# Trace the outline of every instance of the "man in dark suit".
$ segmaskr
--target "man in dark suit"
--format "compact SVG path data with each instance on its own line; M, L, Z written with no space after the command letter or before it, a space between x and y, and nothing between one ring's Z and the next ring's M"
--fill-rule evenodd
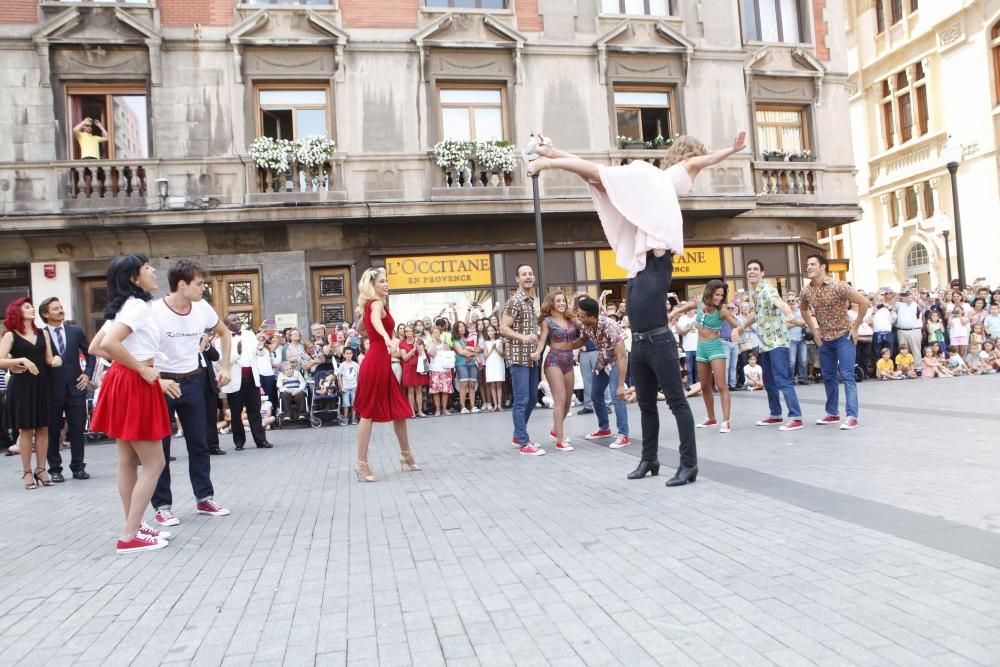
M38 311L48 330L53 355L59 355L62 359L61 367L48 369L50 391L48 467L52 480L58 483L65 481L62 471L62 458L59 449L59 442L64 416L68 427L67 437L70 443L71 453L70 469L74 479L89 479L90 475L85 471L84 448L84 433L86 421L86 389L94 372L95 358L88 353L89 342L83 330L79 327L65 322L65 312L58 298L52 297L41 302ZM81 373L79 359L81 353L85 355L85 368Z
M205 389L205 406L208 446L210 455L223 455L227 453L220 448L217 423L218 419L220 390L218 385L213 363L220 359L220 352L212 345L214 334L203 334L200 346L200 365L206 376Z

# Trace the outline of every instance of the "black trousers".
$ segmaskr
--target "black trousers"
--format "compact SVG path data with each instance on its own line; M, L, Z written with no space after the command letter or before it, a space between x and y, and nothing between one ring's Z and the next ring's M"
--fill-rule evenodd
M184 438L188 453L189 476L196 501L212 497L214 493L211 477L211 461L207 441L205 405L203 398L205 390L205 378L202 373L180 381L181 395L178 399L165 396L168 410L176 413L177 419L184 431ZM162 442L166 464L158 480L151 502L153 508L171 507L172 503L171 480L169 456L170 456L171 435L167 435Z
M67 395L60 399L51 399L49 405L49 417L47 462L50 473L61 473L63 469L62 458L59 448L60 431L62 427L64 413L68 428L67 437L70 443L71 455L70 470L74 472L84 471L85 466L84 455L86 412L86 396L71 396Z
M209 450L214 450L219 448L218 428L217 426L219 411L219 395L211 391L206 388L204 393L206 424L206 430L207 442Z
M240 391L227 394L231 417L231 425L234 443L238 447L244 446L246 441L246 433L241 417L242 409L246 409L252 437L256 445L262 445L266 440L265 432L262 424L260 411L261 409L259 388L255 384L252 377L242 377Z
M667 330L646 339L634 342L629 357L630 367L641 415L642 439L642 459L650 462L658 459L658 449L660 420L657 405L657 390L662 389L669 407L675 418L680 442L679 448L681 464L688 467L697 466L697 456L693 415L685 395L680 373L676 341L671 331Z

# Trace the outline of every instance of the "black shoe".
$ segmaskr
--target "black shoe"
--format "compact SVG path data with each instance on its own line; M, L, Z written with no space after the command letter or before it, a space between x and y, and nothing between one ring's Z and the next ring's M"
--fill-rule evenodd
M83 480L90 479L91 476L87 472L83 470L74 471L72 475L73 479Z
M224 455L227 453L224 451L220 449L222 448L217 448L209 450L210 455Z
M50 474L51 478L51 481L55 483L61 483L65 482L65 478L61 472L54 472Z
M266 441L263 441L265 442L256 445L257 448L264 448L266 449L273 448L273 446L270 442Z
M591 408L584 407L577 412L578 415L591 414L595 411Z
M236 451L241 451L244 449L244 445L242 444L239 444L234 446Z
M638 467L632 472L627 475L627 479L643 479L649 472L653 477L658 476L660 465L659 461L655 460L651 462L644 460L640 460Z
M691 484L695 483L698 473L698 469L697 465L690 468L681 465L677 470L674 477L666 482L667 487L681 486L687 484Z

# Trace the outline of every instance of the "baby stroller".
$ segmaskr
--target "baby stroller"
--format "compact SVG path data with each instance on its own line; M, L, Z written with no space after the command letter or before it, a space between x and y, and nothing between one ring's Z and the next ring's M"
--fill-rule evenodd
M314 382L311 386L311 399L308 399L309 419L310 424L314 429L322 426L324 422L331 422L339 425L340 407L340 393L336 383L333 369L318 370L314 377Z

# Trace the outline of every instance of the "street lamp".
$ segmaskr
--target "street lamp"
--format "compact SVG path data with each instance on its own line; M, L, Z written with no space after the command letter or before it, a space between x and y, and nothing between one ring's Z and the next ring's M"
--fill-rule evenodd
M946 161L946 165L951 177L951 183L957 259L958 267L958 277L963 289L966 284L966 279L959 199L958 195L957 172L963 156L963 149L960 143L950 137L941 152Z
M949 242L950 230L945 229L942 233L944 237L945 247L946 262L947 282L950 288L952 279L952 274L950 252L950 246Z

